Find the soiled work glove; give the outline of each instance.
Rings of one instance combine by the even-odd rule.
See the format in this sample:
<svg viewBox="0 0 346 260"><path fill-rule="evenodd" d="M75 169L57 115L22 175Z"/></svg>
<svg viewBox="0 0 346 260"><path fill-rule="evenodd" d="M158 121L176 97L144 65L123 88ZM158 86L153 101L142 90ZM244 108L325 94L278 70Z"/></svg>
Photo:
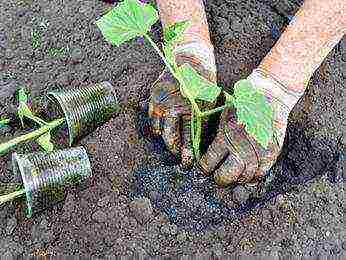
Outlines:
<svg viewBox="0 0 346 260"><path fill-rule="evenodd" d="M210 174L214 172L214 177L216 182L221 185L248 183L252 183L258 181L274 163L279 154L283 144L287 125L287 121L289 113L300 97L303 93L291 92L286 90L276 81L259 70L256 70L247 78L254 87L262 90L266 97L268 102L272 105L274 112L274 132L277 134L266 150L256 142L255 139L246 132L244 127L237 124L236 115L234 110L229 108L224 110L218 132L216 138L201 159L199 165L206 174Z"/></svg>
<svg viewBox="0 0 346 260"><path fill-rule="evenodd" d="M187 167L192 165L193 159L192 141L190 133L191 106L188 101L181 95L178 82L171 74L167 68L166 68L153 85L149 105L149 115L151 119L151 124L153 132L158 135L161 135L168 149L174 154L181 157L181 161L182 165ZM212 82L216 82L216 72L212 69L216 66L209 61L214 61L213 50L209 47L204 47L193 42L179 47L179 53L176 58L178 66L183 64L188 63L196 69L200 75ZM213 104L205 102L203 103L198 103L200 108L212 108Z"/></svg>
<svg viewBox="0 0 346 260"><path fill-rule="evenodd" d="M174 51L176 60L178 66L187 62L200 73L200 75L211 81L216 83L216 69L214 53L214 49L210 39L209 30L203 0L194 0L190 1L182 0L156 0L159 11L160 18L163 28L182 21L190 21L191 24L186 28L181 36L181 40L177 45ZM183 166L190 166L193 160L193 156L190 133L190 119L191 115L190 104L181 96L178 83L171 76L167 69L164 73L160 76L153 86L150 100L149 115L152 120L152 127L155 133L162 136L169 150L175 154L181 156ZM205 104L199 104L201 109ZM213 104L208 104L211 108Z"/></svg>

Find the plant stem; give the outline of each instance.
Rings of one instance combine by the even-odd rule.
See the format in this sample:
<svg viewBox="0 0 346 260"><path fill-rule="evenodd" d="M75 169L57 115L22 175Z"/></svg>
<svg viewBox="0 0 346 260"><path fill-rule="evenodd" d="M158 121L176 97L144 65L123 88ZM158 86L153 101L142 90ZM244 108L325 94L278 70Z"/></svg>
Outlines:
<svg viewBox="0 0 346 260"><path fill-rule="evenodd" d="M196 111L192 110L190 124L191 137L192 141L193 149L195 152L195 145L196 147L195 142L195 112Z"/></svg>
<svg viewBox="0 0 346 260"><path fill-rule="evenodd" d="M158 46L151 38L148 34L145 34L144 36L150 43L156 51L163 61L170 71L173 76L178 80L181 85L185 86L185 84L184 82L179 75L180 74L177 74L175 70L167 60L162 52ZM193 107L196 111L196 112L200 113L200 110L197 104L193 99L189 98L188 98ZM184 89L186 89L185 87Z"/></svg>
<svg viewBox="0 0 346 260"><path fill-rule="evenodd" d="M197 119L196 130L195 138L196 146L195 148L196 158L198 162L200 158L200 147L202 124L202 117L199 115L197 115Z"/></svg>
<svg viewBox="0 0 346 260"><path fill-rule="evenodd" d="M195 155L198 160L199 156L199 147L201 128L200 130L201 120L201 112L195 100L190 97L193 96L188 93L185 93L192 106L191 127L191 134L194 150ZM181 77L171 65L167 60L162 52L155 42L154 42L148 34L143 35L150 43L156 51L170 71L172 75L176 78L184 91L184 93L187 89L184 81ZM194 117L197 116L197 128L195 128ZM195 133L196 130L196 135Z"/></svg>
<svg viewBox="0 0 346 260"><path fill-rule="evenodd" d="M10 119L8 119L4 118L6 119L1 119L0 122L0 127L1 127L8 124L10 121Z"/></svg>
<svg viewBox="0 0 346 260"><path fill-rule="evenodd" d="M16 191L14 192L6 195L0 196L0 205L2 205L4 203L14 200L16 198L21 197L24 193L25 195L25 189L20 189L22 190Z"/></svg>
<svg viewBox="0 0 346 260"><path fill-rule="evenodd" d="M27 134L17 137L5 143L1 144L0 145L0 155L4 154L6 152L10 149L23 142L33 139L37 138L43 134L47 133L48 132L62 124L65 120L64 118L60 118L62 119L57 119L53 121L48 123L40 128Z"/></svg>
<svg viewBox="0 0 346 260"><path fill-rule="evenodd" d="M45 125L49 124L42 119L34 115L24 115L24 116L40 125L40 126Z"/></svg>
<svg viewBox="0 0 346 260"><path fill-rule="evenodd" d="M201 112L201 117L206 117L211 115L215 113L221 112L227 107L228 107L227 105L223 105L223 106L215 108L211 110L206 110L208 111Z"/></svg>
<svg viewBox="0 0 346 260"><path fill-rule="evenodd" d="M174 69L171 65L166 59L164 55L158 46L151 38L148 34L145 34L144 36L150 43L156 51L170 71L174 76L174 77L178 78Z"/></svg>

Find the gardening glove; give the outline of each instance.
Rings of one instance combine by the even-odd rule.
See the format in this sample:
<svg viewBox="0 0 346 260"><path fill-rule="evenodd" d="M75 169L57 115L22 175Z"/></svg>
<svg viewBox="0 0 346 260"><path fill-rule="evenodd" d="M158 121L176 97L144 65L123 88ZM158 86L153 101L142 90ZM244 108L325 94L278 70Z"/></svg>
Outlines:
<svg viewBox="0 0 346 260"><path fill-rule="evenodd" d="M346 2L342 0L322 1L318 2L307 0L292 21L270 52L263 60L260 65L247 79L253 87L262 91L274 112L274 121L273 125L275 136L266 149L260 146L254 139L245 132L244 127L236 124L235 111L231 109L227 109L223 112L221 125L216 137L206 154L202 156L199 165L206 174L210 174L215 170L214 177L216 182L221 185L257 182L274 163L283 145L287 124L288 115L303 94L314 71L319 67L323 60L344 35L346 22L343 12L346 8Z"/></svg>
<svg viewBox="0 0 346 260"><path fill-rule="evenodd" d="M279 154L284 141L288 117L290 111L301 96L295 93L287 93L281 89L279 83L259 70L255 70L246 80L255 88L261 91L265 95L267 102L272 106L274 113L273 132L275 133L272 141L269 143L267 148L263 148L254 138L246 132L244 126L237 124L236 112L234 108L227 108L223 111L219 128L215 139L201 159L199 163L200 168L207 174L211 173L215 170L214 177L216 182L221 185L252 183L259 181L274 163Z"/></svg>
<svg viewBox="0 0 346 260"><path fill-rule="evenodd" d="M183 98L179 90L179 84L166 68L153 85L149 105L149 115L152 121L152 128L154 133L161 135L168 148L173 154L181 156L182 166L191 166L193 161L193 153L190 132L190 125L191 111L189 102ZM213 44L211 44L207 20L203 2L199 0L185 1L187 0L157 0L161 23L164 27L181 21L188 20L191 22L189 27L183 32L182 39L177 45L174 51L177 64L179 66L185 63L189 63L202 76L214 83L216 82L216 69ZM215 105L214 104L198 103L200 108L211 108Z"/></svg>
<svg viewBox="0 0 346 260"><path fill-rule="evenodd" d="M151 124L153 133L162 136L163 139L167 147L173 154L181 157L182 165L187 167L192 165L193 161L193 152L190 126L191 112L191 106L188 100L181 95L178 82L171 74L167 68L166 68L153 85L152 87L149 105L149 115L151 119ZM178 66L183 64L188 63L202 76L210 81L216 82L216 73L208 68L195 56L188 54L176 57ZM197 102L200 108L210 109L216 104L205 102Z"/></svg>

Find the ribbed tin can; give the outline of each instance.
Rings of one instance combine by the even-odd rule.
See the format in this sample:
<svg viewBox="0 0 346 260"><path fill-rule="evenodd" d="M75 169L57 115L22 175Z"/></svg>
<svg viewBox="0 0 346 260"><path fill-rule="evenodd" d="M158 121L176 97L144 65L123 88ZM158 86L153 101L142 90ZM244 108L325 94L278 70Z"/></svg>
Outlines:
<svg viewBox="0 0 346 260"><path fill-rule="evenodd" d="M113 87L109 82L106 81L85 87L72 90L54 91L48 93L48 97L56 101L63 111L67 123L69 134L69 144L72 145L75 140L85 136L110 119L119 109L118 100Z"/></svg>
<svg viewBox="0 0 346 260"><path fill-rule="evenodd" d="M13 173L18 174L20 173L25 191L26 195L26 199L28 216L31 217L33 213L41 211L61 201L65 198L67 188L77 184L79 185L85 183L92 175L91 165L86 150L82 147L78 147L62 150L57 150L49 153L43 152L39 152L27 154L21 154L13 153L12 158Z"/></svg>

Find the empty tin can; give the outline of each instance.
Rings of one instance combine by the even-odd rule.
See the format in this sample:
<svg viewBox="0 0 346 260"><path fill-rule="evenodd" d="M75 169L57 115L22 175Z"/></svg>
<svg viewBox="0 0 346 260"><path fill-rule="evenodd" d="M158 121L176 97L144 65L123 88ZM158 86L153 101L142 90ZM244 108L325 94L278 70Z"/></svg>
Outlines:
<svg viewBox="0 0 346 260"><path fill-rule="evenodd" d="M82 147L78 147L62 150L57 150L49 153L43 152L39 152L27 154L21 154L13 153L12 158L13 173L18 174L20 173L25 191L28 217L31 217L35 213L45 209L65 199L66 188L72 185L81 184L83 183L92 176L92 172L90 162L86 150Z"/></svg>
<svg viewBox="0 0 346 260"><path fill-rule="evenodd" d="M109 82L102 82L89 86L72 90L54 91L47 94L53 101L57 102L64 114L67 123L69 135L69 145L71 146L75 140L80 138L88 134L107 121L119 110L118 100L113 87Z"/></svg>

